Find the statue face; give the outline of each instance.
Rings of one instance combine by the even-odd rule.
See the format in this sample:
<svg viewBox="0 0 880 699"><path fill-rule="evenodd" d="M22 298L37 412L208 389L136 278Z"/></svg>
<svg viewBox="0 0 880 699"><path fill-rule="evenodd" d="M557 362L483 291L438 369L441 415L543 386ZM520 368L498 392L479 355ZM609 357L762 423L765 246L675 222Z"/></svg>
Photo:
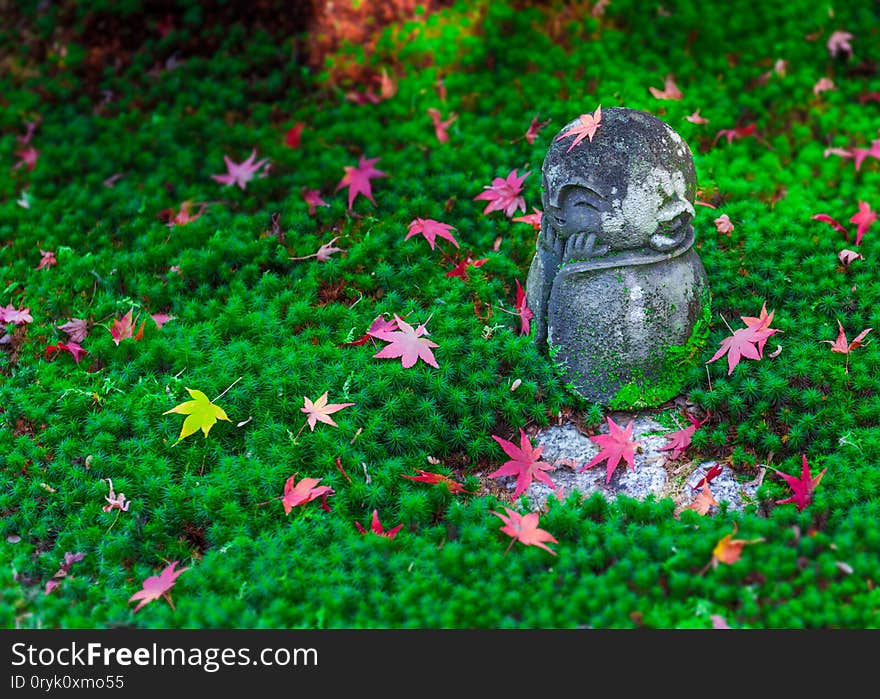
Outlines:
<svg viewBox="0 0 880 699"><path fill-rule="evenodd" d="M580 233L595 234L601 240L603 231L602 214L608 212L611 207L607 198L592 189L579 185L567 185L561 192L559 198L559 206L548 206L550 219L559 236L567 238Z"/></svg>

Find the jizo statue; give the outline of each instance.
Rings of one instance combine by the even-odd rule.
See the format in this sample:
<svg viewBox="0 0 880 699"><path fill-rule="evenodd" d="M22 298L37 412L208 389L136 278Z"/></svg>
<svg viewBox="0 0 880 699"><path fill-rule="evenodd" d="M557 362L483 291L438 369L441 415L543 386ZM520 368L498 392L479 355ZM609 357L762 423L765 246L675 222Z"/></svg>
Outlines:
<svg viewBox="0 0 880 699"><path fill-rule="evenodd" d="M708 333L709 294L706 274L694 246L695 167L689 147L673 129L652 114L626 108L612 108L573 120L560 131L549 148L542 167L543 209L541 228L526 285L527 302L534 313L535 339L561 367L571 389L589 400L613 407L643 407L659 404L676 396ZM596 123L586 138L581 125Z"/></svg>

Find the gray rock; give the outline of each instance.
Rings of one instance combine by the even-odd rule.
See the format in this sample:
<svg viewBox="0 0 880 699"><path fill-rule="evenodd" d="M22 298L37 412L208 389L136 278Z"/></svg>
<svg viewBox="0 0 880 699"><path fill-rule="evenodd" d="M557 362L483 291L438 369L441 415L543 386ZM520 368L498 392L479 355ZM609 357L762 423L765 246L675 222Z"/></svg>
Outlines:
<svg viewBox="0 0 880 699"><path fill-rule="evenodd" d="M686 143L668 125L650 114L626 108L606 109L594 137L570 148L574 137L561 137L579 121L568 123L549 147L542 169L544 215L526 285L527 302L534 313L535 341L546 348L561 367L572 390L589 400L614 407L644 407L658 405L679 393L691 344L700 340L699 324L708 309L708 285L705 271L694 248L693 225L696 178L692 155Z"/></svg>
<svg viewBox="0 0 880 699"><path fill-rule="evenodd" d="M669 442L665 435L670 431L648 415L615 413L610 416L622 428L633 420L633 438L641 442L635 453L634 470L622 461L615 470L610 482L606 484L606 461L582 472L581 468L599 453L599 447L571 423L551 426L539 432L533 440L535 445L543 445L542 460L557 466L549 474L563 500L574 491L586 497L598 492L612 502L620 494L642 500L653 494L657 500L672 497L678 510L692 503L701 490L694 487L717 462L712 461L697 463L684 458L673 461L668 459L669 452L660 450ZM758 486L754 483L740 483L728 467L722 465L722 473L711 480L710 489L717 502L727 504L728 510L741 511L753 501ZM525 493L533 511L542 508L553 489L535 480ZM608 433L607 421L599 432ZM508 488L512 491L515 486L512 478Z"/></svg>

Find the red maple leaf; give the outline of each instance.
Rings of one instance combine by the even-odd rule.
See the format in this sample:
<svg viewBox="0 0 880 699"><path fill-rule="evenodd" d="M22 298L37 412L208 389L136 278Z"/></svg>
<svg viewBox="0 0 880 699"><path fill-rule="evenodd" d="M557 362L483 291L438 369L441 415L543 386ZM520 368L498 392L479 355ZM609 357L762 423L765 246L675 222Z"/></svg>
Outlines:
<svg viewBox="0 0 880 699"><path fill-rule="evenodd" d="M332 414L344 408L355 405L354 403L328 404L328 393L326 390L316 401L312 402L308 397L304 397L304 406L300 411L308 415L307 422L313 432L318 421L336 427L337 425L330 416Z"/></svg>
<svg viewBox="0 0 880 699"><path fill-rule="evenodd" d="M542 217L542 211L532 206L534 213L518 217L512 218L512 221L517 222L529 223L535 230L540 230Z"/></svg>
<svg viewBox="0 0 880 699"><path fill-rule="evenodd" d="M391 331L370 332L370 336L390 343L372 357L376 358L401 358L403 368L410 368L420 359L435 368L439 368L431 349L440 346L422 336L430 335L425 327L426 323L414 328L395 314L394 318L398 329Z"/></svg>
<svg viewBox="0 0 880 699"><path fill-rule="evenodd" d="M87 352L79 344L72 342L64 343L60 342L56 345L50 345L46 347L45 353L46 359L50 359L54 354L60 351L68 351L72 356L77 364Z"/></svg>
<svg viewBox="0 0 880 699"><path fill-rule="evenodd" d="M692 486L693 489L697 489L703 486L707 486L710 482L723 473L723 466L716 463L706 473L704 477L699 480L696 484Z"/></svg>
<svg viewBox="0 0 880 699"><path fill-rule="evenodd" d="M136 334L134 334L134 328L137 322L139 315L132 318L133 308L119 319L114 319L110 329L111 334L116 345L118 346L122 340L131 338L137 341L142 340L145 321L142 322Z"/></svg>
<svg viewBox="0 0 880 699"><path fill-rule="evenodd" d="M581 472L594 466L607 459L606 468L606 484L610 482L614 471L622 459L629 465L630 470L634 470L634 463L635 447L639 445L640 441L631 440L633 428L633 421L629 422L626 428L622 428L613 421L610 417L606 417L609 429L609 434L600 434L588 438L601 447L599 453L589 462L580 469Z"/></svg>
<svg viewBox="0 0 880 699"><path fill-rule="evenodd" d="M179 212L175 213L173 209L162 210L164 211L159 213L168 219L167 226L169 227L186 225L196 220L203 214L207 207L207 204L202 202L196 203L189 201L185 201L181 203ZM189 210L193 206L199 206L198 210L194 213Z"/></svg>
<svg viewBox="0 0 880 699"><path fill-rule="evenodd" d="M521 515L515 511L505 506L506 515L495 511L489 511L500 518L504 524L499 530L513 538L504 553L508 551L516 540L528 546L532 545L537 546L554 555L558 555L544 543L558 543L558 540L545 530L538 528L539 516L537 512Z"/></svg>
<svg viewBox="0 0 880 699"><path fill-rule="evenodd" d="M322 479L309 478L304 478L294 485L296 474L288 478L285 484L284 493L282 497L282 504L287 516L293 507L307 503L318 498L324 498L334 494L334 490L330 487L326 486L317 486Z"/></svg>
<svg viewBox="0 0 880 699"><path fill-rule="evenodd" d="M175 569L179 562L174 560L157 576L149 576L142 582L142 588L130 597L129 602L140 600L139 604L134 609L135 613L147 604L162 597L166 599L173 610L174 605L169 592L176 582L177 577L189 568Z"/></svg>
<svg viewBox="0 0 880 699"><path fill-rule="evenodd" d="M415 476L409 475L402 475L402 477L410 480L432 484L444 484L448 489L450 493L455 494L461 492L465 492L463 484L456 481L445 475L429 472L419 469L415 469L419 475Z"/></svg>
<svg viewBox="0 0 880 699"><path fill-rule="evenodd" d="M575 140L570 145L566 152L569 152L583 140L588 137L591 142L596 132L601 124L601 106L600 104L592 114L581 114L579 117L579 123L564 133L557 136L555 140L557 141L570 136L575 136Z"/></svg>
<svg viewBox="0 0 880 699"><path fill-rule="evenodd" d="M520 330L520 336L530 334L530 321L534 316L533 311L529 308L525 294L521 286L520 282L516 280L517 287L515 304L520 320L521 325Z"/></svg>
<svg viewBox="0 0 880 699"><path fill-rule="evenodd" d="M864 235L870 227L877 219L877 213L871 210L870 206L867 202L859 201L858 203L859 211L850 218L848 222L857 224L857 228L855 244L859 245Z"/></svg>
<svg viewBox="0 0 880 699"><path fill-rule="evenodd" d="M468 266L479 267L487 262L488 258L473 260L469 255L468 257L458 262L453 269L446 273L445 277L458 277L462 279L466 282L468 281L468 277L466 269Z"/></svg>
<svg viewBox="0 0 880 699"><path fill-rule="evenodd" d="M317 206L329 206L329 204L322 199L320 195L320 191L315 189L308 189L304 187L301 190L301 196L308 206L308 213L313 216L315 214Z"/></svg>
<svg viewBox="0 0 880 699"><path fill-rule="evenodd" d="M416 218L409 223L408 232L403 240L409 240L412 236L420 234L427 240L432 250L435 248L436 240L438 236L451 242L457 249L459 245L457 241L450 231L457 230L449 224L439 222L433 219L428 219Z"/></svg>
<svg viewBox="0 0 880 699"><path fill-rule="evenodd" d="M846 355L846 362L845 373L848 373L848 356L850 352L860 347L864 344L864 338L872 331L872 327L862 330L851 342L848 342L842 325L838 319L839 334L835 341L824 340L819 342L831 344L831 348L832 352L842 353Z"/></svg>
<svg viewBox="0 0 880 699"><path fill-rule="evenodd" d="M665 436L670 440L668 444L658 449L660 451L666 450L671 451L670 458L672 460L678 459L685 451L690 444L693 436L697 429L703 425L709 418L711 414L707 412L707 416L701 421L693 417L689 413L685 415L691 424L687 427L671 433Z"/></svg>
<svg viewBox="0 0 880 699"><path fill-rule="evenodd" d="M285 138L284 145L291 148L296 149L300 147L301 135L305 125L303 122L297 122L294 126L287 131Z"/></svg>
<svg viewBox="0 0 880 699"><path fill-rule="evenodd" d="M726 137L729 144L735 139L738 139L752 136L757 138L756 132L756 125L754 123L744 127L738 127L731 129L723 129L718 131L713 141L713 146L717 143L718 139L722 136Z"/></svg>
<svg viewBox="0 0 880 699"><path fill-rule="evenodd" d="M335 192L348 186L348 209L351 210L355 199L358 194L362 194L376 206L375 198L373 198L370 179L389 177L389 175L372 167L381 159L377 158L367 159L361 155L357 166L344 166L345 174L337 186Z"/></svg>
<svg viewBox="0 0 880 699"><path fill-rule="evenodd" d="M732 335L723 339L720 344L720 348L712 358L705 363L711 363L722 357L726 352L728 361L728 376L732 373L742 357L759 360L763 357L763 348L768 338L780 330L769 327L775 311L767 315L765 304L759 318L742 316L747 327L737 329Z"/></svg>
<svg viewBox="0 0 880 699"><path fill-rule="evenodd" d="M812 499L812 493L819 484L827 469L823 469L816 478L811 478L809 466L805 455L802 455L802 472L800 478L787 474L775 469L778 475L784 479L791 489L792 494L789 498L776 501L776 504L780 504L795 503L799 512L807 507Z"/></svg>
<svg viewBox="0 0 880 699"><path fill-rule="evenodd" d="M384 332L392 332L398 329L396 320L393 318L387 322L382 315L378 315L374 320L369 327L366 333L356 340L342 343L342 346L359 346L364 344L372 338Z"/></svg>
<svg viewBox="0 0 880 699"><path fill-rule="evenodd" d="M649 87L649 91L654 97L658 99L673 100L677 101L683 99L683 94L676 84L672 75L667 75L665 79L664 88L663 90L658 89L653 87Z"/></svg>
<svg viewBox="0 0 880 699"><path fill-rule="evenodd" d="M518 177L517 168L510 172L506 178L496 177L489 186L484 186L484 191L476 196L473 200L485 200L489 202L483 210L483 214L487 214L497 210L503 211L508 217L512 217L516 210L526 211L525 201L521 194L524 179L530 175L530 170Z"/></svg>
<svg viewBox="0 0 880 699"><path fill-rule="evenodd" d="M450 126L457 120L458 115L453 112L447 120L442 120L440 111L435 108L429 108L427 112L433 123L435 130L435 134L439 142L443 143L448 142L449 138L447 131Z"/></svg>
<svg viewBox="0 0 880 699"><path fill-rule="evenodd" d="M28 171L32 171L34 168L39 155L39 152L31 146L25 148L16 152L16 154L19 158L19 162L11 169L15 170L23 166L27 168Z"/></svg>
<svg viewBox="0 0 880 699"><path fill-rule="evenodd" d="M390 539L394 539L404 524L400 524L393 528L386 531L380 521L377 510L373 510L371 524L371 531L375 534ZM366 531L359 521L355 522L356 527L361 534L366 535Z"/></svg>
<svg viewBox="0 0 880 699"><path fill-rule="evenodd" d="M40 261L35 269L38 270L48 267L57 265L57 260L54 252L50 251L44 251L40 248L41 257Z"/></svg>
<svg viewBox="0 0 880 699"><path fill-rule="evenodd" d="M495 435L491 436L510 458L498 469L488 475L489 478L517 475L516 487L512 495L514 499L527 490L534 478L555 490L556 486L545 471L554 469L551 464L540 460L543 445L534 448L524 430L520 428L521 443L519 447L507 440Z"/></svg>
<svg viewBox="0 0 880 699"><path fill-rule="evenodd" d="M847 243L849 240L849 235L847 229L837 221L828 215L823 213L818 214L814 214L811 218L815 220L829 224L837 231L843 234Z"/></svg>
<svg viewBox="0 0 880 699"><path fill-rule="evenodd" d="M266 177L270 166L269 158L264 158L255 162L257 151L255 147L248 158L244 161L240 163L236 163L230 159L227 155L224 155L224 159L228 172L221 175L211 175L211 178L218 182L227 186L235 184L241 189L245 191L247 183L256 177Z"/></svg>
<svg viewBox="0 0 880 699"><path fill-rule="evenodd" d="M539 123L537 114L532 120L528 129L524 136L525 140L530 144L534 144L535 140L536 140L540 130L550 123L551 119Z"/></svg>

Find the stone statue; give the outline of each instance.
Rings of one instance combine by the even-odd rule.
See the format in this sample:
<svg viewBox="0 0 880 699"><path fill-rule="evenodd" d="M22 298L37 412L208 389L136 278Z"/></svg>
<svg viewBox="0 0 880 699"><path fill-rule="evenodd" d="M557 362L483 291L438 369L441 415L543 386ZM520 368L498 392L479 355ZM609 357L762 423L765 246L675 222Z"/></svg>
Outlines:
<svg viewBox="0 0 880 699"><path fill-rule="evenodd" d="M627 108L606 109L592 137L572 147L573 137L562 137L579 122L568 123L550 145L542 167L543 209L541 228L526 285L527 302L534 313L535 340L560 365L572 390L589 400L616 408L651 406L668 400L678 394L690 360L698 353L708 334L709 293L705 271L694 247L693 225L696 176L691 150L676 132L654 115Z"/></svg>

